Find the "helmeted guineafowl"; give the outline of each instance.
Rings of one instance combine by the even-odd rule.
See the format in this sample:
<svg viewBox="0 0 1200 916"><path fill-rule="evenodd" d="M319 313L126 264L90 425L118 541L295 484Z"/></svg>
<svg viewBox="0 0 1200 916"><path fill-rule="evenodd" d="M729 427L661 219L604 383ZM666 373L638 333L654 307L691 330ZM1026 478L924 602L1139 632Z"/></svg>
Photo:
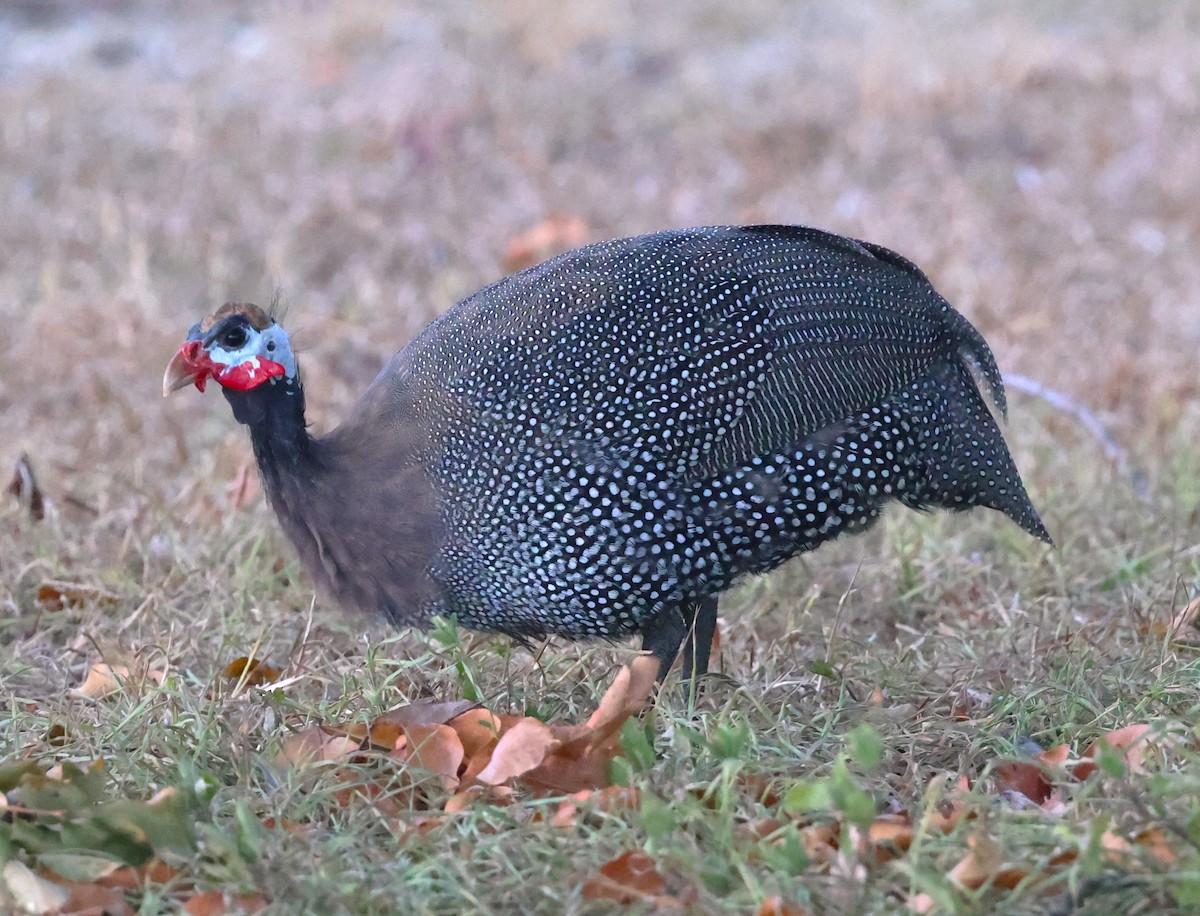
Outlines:
<svg viewBox="0 0 1200 916"><path fill-rule="evenodd" d="M303 390L287 336L272 317L254 305L228 304L194 326L166 373L163 392L215 377L251 437L270 501L317 583L347 605L407 624L450 613L465 627L525 636L612 637L640 633L666 673L686 635L695 671L706 671L718 593L745 574L763 572L834 537L867 527L893 497L912 508L997 508L1035 537L1049 540L972 373L980 376L1002 413L1006 405L999 371L984 338L936 292L918 267L887 249L808 228L757 225L671 231L585 246L497 282L451 308L391 359L345 422L326 437L312 438L305 429Z"/></svg>

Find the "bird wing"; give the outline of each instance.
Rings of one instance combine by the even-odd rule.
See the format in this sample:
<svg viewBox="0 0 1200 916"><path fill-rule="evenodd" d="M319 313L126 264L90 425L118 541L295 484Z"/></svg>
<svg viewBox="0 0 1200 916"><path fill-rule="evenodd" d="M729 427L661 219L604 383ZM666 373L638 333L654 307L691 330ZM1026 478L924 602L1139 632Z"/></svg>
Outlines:
<svg viewBox="0 0 1200 916"><path fill-rule="evenodd" d="M664 472L697 478L795 444L874 405L919 379L937 359L971 357L1002 405L999 374L983 339L932 287L917 267L886 249L803 227L764 226L674 231L587 246L495 283L447 312L398 356L393 374L418 391L413 397L454 422L472 424L494 442L523 440L531 453L565 447L600 460L651 454Z"/></svg>

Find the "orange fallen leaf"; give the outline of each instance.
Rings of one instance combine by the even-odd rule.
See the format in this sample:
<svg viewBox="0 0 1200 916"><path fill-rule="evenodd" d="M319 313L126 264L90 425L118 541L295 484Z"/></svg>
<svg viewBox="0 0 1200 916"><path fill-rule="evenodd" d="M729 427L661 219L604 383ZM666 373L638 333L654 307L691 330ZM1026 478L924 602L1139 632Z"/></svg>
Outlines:
<svg viewBox="0 0 1200 916"><path fill-rule="evenodd" d="M765 899L761 902L757 912L758 916L808 916L809 910L801 905L785 900L777 894Z"/></svg>
<svg viewBox="0 0 1200 916"><path fill-rule="evenodd" d="M150 669L143 672L136 679L128 667L123 665L110 665L103 662L91 665L83 683L77 690L78 695L94 699L98 699L119 692L126 686L137 681L161 684L165 677L165 671L158 669Z"/></svg>
<svg viewBox="0 0 1200 916"><path fill-rule="evenodd" d="M452 789L458 785L458 771L464 757L464 748L455 730L446 725L422 725L414 724L405 727L407 742L406 750L409 762L416 767L439 776L445 788Z"/></svg>
<svg viewBox="0 0 1200 916"><path fill-rule="evenodd" d="M462 714L450 720L447 724L457 733L465 754L469 758L488 751L496 744L499 739L501 728L501 720L495 715L486 709L476 709Z"/></svg>
<svg viewBox="0 0 1200 916"><path fill-rule="evenodd" d="M978 832L968 837L969 853L947 874L950 879L966 889L975 890L989 884L1011 890L1029 875L1029 870L1007 866L1004 852L996 842L984 833Z"/></svg>
<svg viewBox="0 0 1200 916"><path fill-rule="evenodd" d="M1149 742L1151 726L1147 724L1135 724L1108 732L1089 745L1082 754L1082 759L1072 768L1073 775L1080 780L1086 779L1098 770L1099 766L1095 761L1102 745L1121 752L1128 771L1134 774L1144 773L1145 752Z"/></svg>
<svg viewBox="0 0 1200 916"><path fill-rule="evenodd" d="M562 744L554 737L549 727L537 719L528 717L516 723L500 737L487 766L475 777L483 784L500 785L533 769L543 762L550 753Z"/></svg>
<svg viewBox="0 0 1200 916"><path fill-rule="evenodd" d="M909 898L906 903L906 907L911 911L918 914L927 914L933 912L937 905L936 901L930 894L922 892Z"/></svg>
<svg viewBox="0 0 1200 916"><path fill-rule="evenodd" d="M279 765L287 767L302 767L315 763L341 760L359 750L359 744L351 739L337 734L331 734L320 726L310 726L296 732L285 739L276 759Z"/></svg>
<svg viewBox="0 0 1200 916"><path fill-rule="evenodd" d="M814 864L828 867L837 857L838 851L838 826L831 823L809 824L800 830L800 837L808 857Z"/></svg>
<svg viewBox="0 0 1200 916"><path fill-rule="evenodd" d="M224 916L231 913L258 913L265 908L266 902L262 895L255 893L233 894L216 890L197 892L184 903L183 910L190 916Z"/></svg>
<svg viewBox="0 0 1200 916"><path fill-rule="evenodd" d="M1144 830L1135 837L1135 842L1148 850L1159 863L1165 866L1174 866L1178 860L1178 856L1173 848L1168 835L1161 827L1154 826Z"/></svg>
<svg viewBox="0 0 1200 916"><path fill-rule="evenodd" d="M512 239L507 248L502 262L509 272L521 270L562 251L582 245L587 240L587 226L579 216L560 214L552 214L536 226Z"/></svg>
<svg viewBox="0 0 1200 916"><path fill-rule="evenodd" d="M134 911L127 902L124 895L120 890L97 883L78 883L69 885L69 897L56 912L65 916L132 916Z"/></svg>
<svg viewBox="0 0 1200 916"><path fill-rule="evenodd" d="M222 676L228 679L242 682L247 686L259 686L279 680L282 673L281 669L254 658L242 656L229 663L222 671Z"/></svg>
<svg viewBox="0 0 1200 916"><path fill-rule="evenodd" d="M52 610L59 610L68 607L79 607L90 601L102 606L111 606L116 604L118 599L113 595L98 588L77 583L59 582L44 582L35 593L37 602Z"/></svg>
<svg viewBox="0 0 1200 916"><path fill-rule="evenodd" d="M423 700L398 706L381 714L372 721L373 726L386 723L398 726L402 729L415 725L424 726L445 725L460 716L480 706L477 701L465 700L443 701Z"/></svg>
<svg viewBox="0 0 1200 916"><path fill-rule="evenodd" d="M867 845L867 854L863 856L877 864L885 863L908 851L914 838L914 832L910 819L902 814L880 816L866 828L864 838Z"/></svg>
<svg viewBox="0 0 1200 916"><path fill-rule="evenodd" d="M613 734L631 716L641 712L645 707L657 680L658 660L650 655L643 655L634 659L629 665L623 666L602 698L596 710L586 724L594 731L590 744L595 746Z"/></svg>
<svg viewBox="0 0 1200 916"><path fill-rule="evenodd" d="M996 764L992 769L998 788L1002 791L1018 793L1035 805L1041 806L1051 798L1054 788L1050 770L1035 760L1007 760Z"/></svg>
<svg viewBox="0 0 1200 916"><path fill-rule="evenodd" d="M967 812L964 798L970 790L970 780L965 776L960 777L947 789L943 784L949 782L949 777L943 774L934 777L930 782L926 795L937 800L924 814L923 823L930 828L947 833L951 832Z"/></svg>
<svg viewBox="0 0 1200 916"><path fill-rule="evenodd" d="M1156 621L1149 626L1150 632L1157 636L1168 638L1173 642L1185 645L1195 645L1200 644L1200 630L1197 619L1200 614L1200 595L1175 614L1169 622Z"/></svg>
<svg viewBox="0 0 1200 916"><path fill-rule="evenodd" d="M178 874L177 869L157 859L153 860L135 868L126 866L96 880L102 886L125 890L137 889L148 883L155 884L165 884L175 879Z"/></svg>
<svg viewBox="0 0 1200 916"><path fill-rule="evenodd" d="M583 885L582 896L588 899L608 900L623 904L631 904L649 897L653 898L667 893L667 880L659 873L653 859L641 850L630 850L599 867L599 876L590 877Z"/></svg>

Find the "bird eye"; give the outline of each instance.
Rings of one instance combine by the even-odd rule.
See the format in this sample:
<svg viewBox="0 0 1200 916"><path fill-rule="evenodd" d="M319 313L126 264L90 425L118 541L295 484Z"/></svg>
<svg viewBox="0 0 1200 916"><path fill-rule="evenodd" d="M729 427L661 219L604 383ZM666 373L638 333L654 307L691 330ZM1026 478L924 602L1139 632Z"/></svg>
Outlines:
<svg viewBox="0 0 1200 916"><path fill-rule="evenodd" d="M229 329L223 336L221 340L222 346L229 349L237 349L243 346L247 340L247 334L243 328L235 326Z"/></svg>

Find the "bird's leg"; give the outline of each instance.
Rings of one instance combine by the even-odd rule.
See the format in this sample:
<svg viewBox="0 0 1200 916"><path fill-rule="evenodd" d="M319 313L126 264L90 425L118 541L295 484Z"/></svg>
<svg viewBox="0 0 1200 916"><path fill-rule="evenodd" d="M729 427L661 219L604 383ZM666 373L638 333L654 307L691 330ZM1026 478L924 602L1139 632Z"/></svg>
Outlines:
<svg viewBox="0 0 1200 916"><path fill-rule="evenodd" d="M701 677L708 672L712 644L717 620L718 598L714 595L691 603L688 609L692 620L683 648L684 668L683 677Z"/></svg>
<svg viewBox="0 0 1200 916"><path fill-rule="evenodd" d="M663 680L673 664L686 637L684 679L706 674L716 622L717 598L712 596L703 599L688 601L681 605L666 608L643 627L643 650L648 651L659 660L658 681Z"/></svg>

